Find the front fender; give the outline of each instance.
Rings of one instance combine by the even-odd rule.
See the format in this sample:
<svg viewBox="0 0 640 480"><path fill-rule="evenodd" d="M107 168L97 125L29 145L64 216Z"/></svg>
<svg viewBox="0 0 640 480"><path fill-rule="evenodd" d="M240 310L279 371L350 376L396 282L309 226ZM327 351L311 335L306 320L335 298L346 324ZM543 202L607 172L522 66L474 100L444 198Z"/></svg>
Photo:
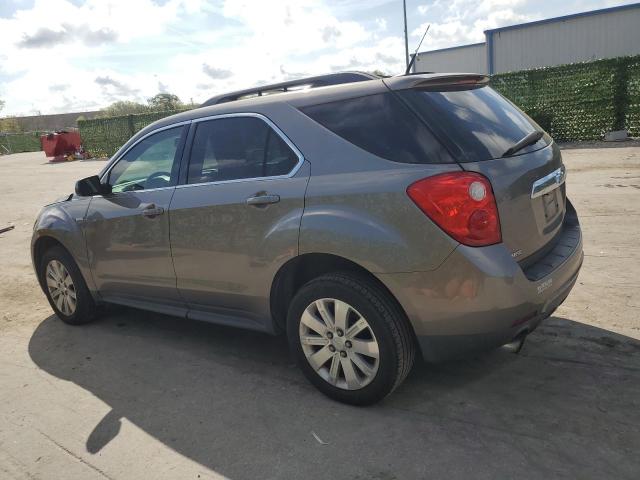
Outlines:
<svg viewBox="0 0 640 480"><path fill-rule="evenodd" d="M31 243L31 252L32 262L37 275L37 261L38 245L45 239L51 239L61 244L71 255L75 261L89 289L92 293L96 291L90 269L85 240L81 225L85 218L91 198L75 198L71 200L46 206L39 215L35 223Z"/></svg>

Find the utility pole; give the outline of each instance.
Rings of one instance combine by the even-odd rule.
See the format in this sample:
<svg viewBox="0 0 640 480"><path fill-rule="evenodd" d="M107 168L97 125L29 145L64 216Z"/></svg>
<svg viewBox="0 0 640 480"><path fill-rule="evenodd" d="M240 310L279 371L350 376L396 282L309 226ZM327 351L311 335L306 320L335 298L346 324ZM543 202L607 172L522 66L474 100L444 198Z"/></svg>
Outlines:
<svg viewBox="0 0 640 480"><path fill-rule="evenodd" d="M409 60L408 39L407 19L406 6L406 0L403 0L404 25L404 30L405 50L405 54L406 66L408 69L409 65Z"/></svg>

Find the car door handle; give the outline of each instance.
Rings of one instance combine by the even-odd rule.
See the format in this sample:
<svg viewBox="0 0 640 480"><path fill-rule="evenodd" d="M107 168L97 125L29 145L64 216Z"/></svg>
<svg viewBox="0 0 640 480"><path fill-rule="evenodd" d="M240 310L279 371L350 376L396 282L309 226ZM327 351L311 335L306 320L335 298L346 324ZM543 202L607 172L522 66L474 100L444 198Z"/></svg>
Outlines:
<svg viewBox="0 0 640 480"><path fill-rule="evenodd" d="M260 206L277 203L281 200L279 195L265 194L262 195L258 195L247 198L246 201L247 205Z"/></svg>
<svg viewBox="0 0 640 480"><path fill-rule="evenodd" d="M149 218L153 218L160 215L164 213L164 208L160 207L158 207L154 204L151 204L144 206L142 211L142 215Z"/></svg>

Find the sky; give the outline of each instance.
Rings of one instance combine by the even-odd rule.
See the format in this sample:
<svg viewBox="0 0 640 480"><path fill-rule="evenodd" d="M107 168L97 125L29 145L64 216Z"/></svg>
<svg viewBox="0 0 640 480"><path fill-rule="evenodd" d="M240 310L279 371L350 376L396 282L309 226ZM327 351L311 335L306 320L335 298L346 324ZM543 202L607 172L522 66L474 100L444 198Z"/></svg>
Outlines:
<svg viewBox="0 0 640 480"><path fill-rule="evenodd" d="M346 70L381 70L389 74L402 74L405 63L403 32L402 0L9 0L0 0L0 99L6 103L0 117L98 110L120 100L144 102L158 92L177 94L182 101L199 103L216 94L304 76ZM410 52L415 49L426 26L432 24L421 51L484 41L486 29L635 2L592 0L407 0L407 9Z"/></svg>

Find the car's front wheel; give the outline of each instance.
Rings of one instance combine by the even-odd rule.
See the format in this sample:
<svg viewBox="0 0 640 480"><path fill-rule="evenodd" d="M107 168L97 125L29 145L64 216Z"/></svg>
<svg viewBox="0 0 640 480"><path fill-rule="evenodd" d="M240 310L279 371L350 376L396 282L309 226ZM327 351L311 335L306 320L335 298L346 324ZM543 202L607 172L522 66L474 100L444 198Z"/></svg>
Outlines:
<svg viewBox="0 0 640 480"><path fill-rule="evenodd" d="M95 317L96 311L96 306L77 266L70 254L62 248L55 246L46 251L41 260L39 269L40 281L43 286L48 300L52 308L58 317L67 324L77 325L87 323Z"/></svg>
<svg viewBox="0 0 640 480"><path fill-rule="evenodd" d="M296 294L290 306L287 323L289 344L305 375L318 389L331 398L350 404L363 405L375 403L393 391L404 379L409 372L414 360L415 346L411 332L403 314L388 293L366 277L350 274L337 273L319 277L304 285Z"/></svg>

